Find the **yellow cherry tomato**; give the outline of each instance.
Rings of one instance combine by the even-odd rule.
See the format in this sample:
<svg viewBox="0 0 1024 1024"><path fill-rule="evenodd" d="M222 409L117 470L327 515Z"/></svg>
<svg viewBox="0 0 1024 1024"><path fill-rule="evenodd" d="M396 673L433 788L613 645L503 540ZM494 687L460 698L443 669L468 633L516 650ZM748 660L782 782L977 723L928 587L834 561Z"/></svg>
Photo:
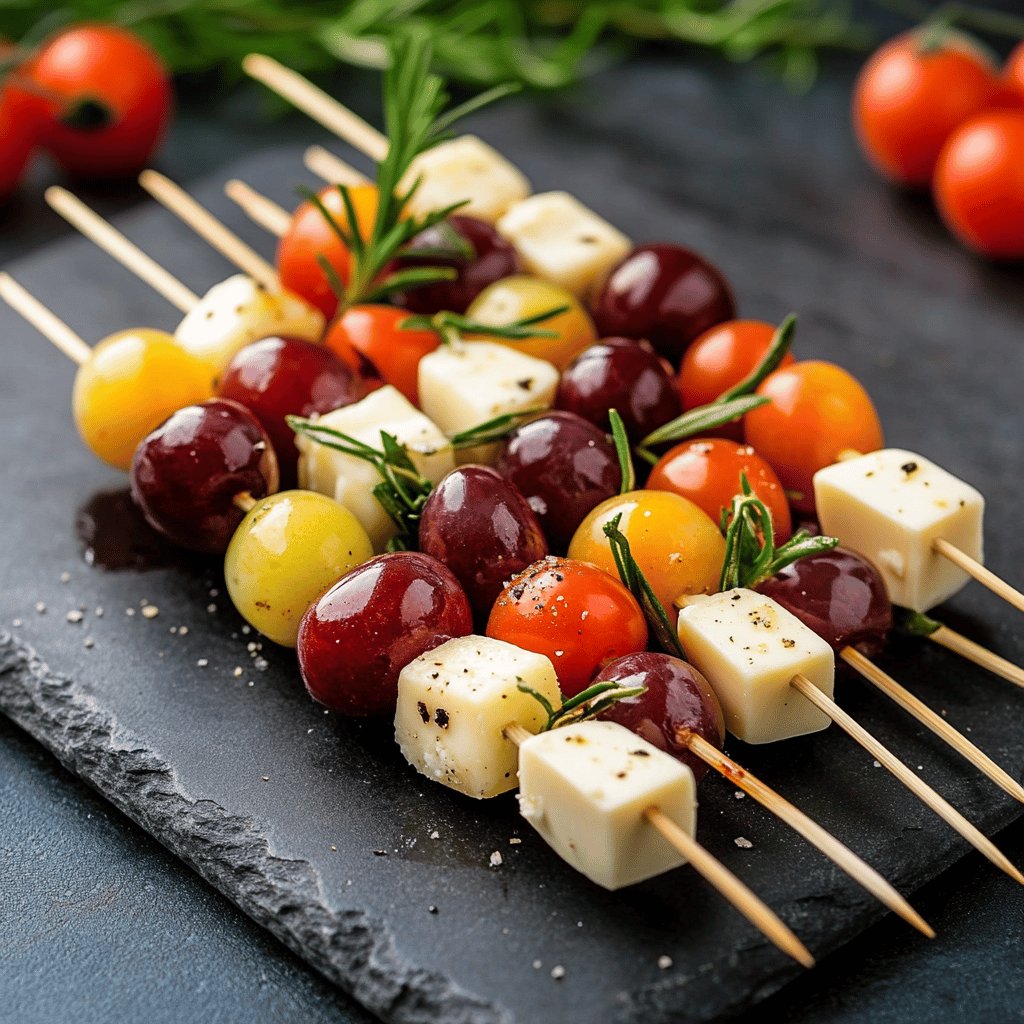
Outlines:
<svg viewBox="0 0 1024 1024"><path fill-rule="evenodd" d="M95 455L112 466L127 471L138 443L178 409L212 397L212 378L204 363L182 349L170 334L151 329L139 329L116 333L96 345L89 359L78 369L72 399L73 414L81 439Z"/></svg>
<svg viewBox="0 0 1024 1024"><path fill-rule="evenodd" d="M301 618L317 598L344 575L373 556L373 549L365 529L348 509L324 495L301 489L274 494L258 502L240 523L225 554L225 577L229 595L240 614L257 630L281 646L295 647Z"/></svg>
<svg viewBox="0 0 1024 1024"><path fill-rule="evenodd" d="M485 288L468 307L466 314L468 318L484 324L502 326L538 315L549 309L567 307L566 311L537 324L538 328L557 332L556 338L535 338L518 341L493 340L527 354L547 360L562 371L581 351L597 341L597 333L592 320L577 298L568 290L540 278L523 275L517 275L502 279Z"/></svg>
<svg viewBox="0 0 1024 1024"><path fill-rule="evenodd" d="M669 615L670 621L674 619L673 603L679 596L716 592L725 555L725 543L718 527L707 514L691 501L671 492L639 490L607 499L591 511L578 528L569 546L568 557L596 564L617 578L618 574L608 539L603 532L604 525L620 514L619 528L628 540L634 558Z"/></svg>

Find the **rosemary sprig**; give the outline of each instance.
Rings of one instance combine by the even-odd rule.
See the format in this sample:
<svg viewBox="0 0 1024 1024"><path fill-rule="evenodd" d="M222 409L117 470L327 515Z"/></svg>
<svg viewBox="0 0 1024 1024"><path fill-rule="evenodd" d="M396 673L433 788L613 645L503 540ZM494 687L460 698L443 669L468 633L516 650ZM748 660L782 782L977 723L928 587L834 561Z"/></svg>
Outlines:
<svg viewBox="0 0 1024 1024"><path fill-rule="evenodd" d="M740 418L749 412L771 401L767 396L745 395L724 401L720 399L713 403L693 408L653 431L641 440L635 449L635 453L653 466L659 458L650 449L654 446L695 436Z"/></svg>
<svg viewBox="0 0 1024 1024"><path fill-rule="evenodd" d="M460 450L505 440L524 420L547 411L545 406L536 406L522 411L500 415L468 429L455 434L449 439L453 448Z"/></svg>
<svg viewBox="0 0 1024 1024"><path fill-rule="evenodd" d="M522 682L517 685L518 690L531 696L542 706L548 716L547 722L541 727L540 732L545 732L560 727L596 718L614 704L624 699L642 695L648 689L643 685L628 687L612 681L599 681L564 702L557 708L540 692Z"/></svg>
<svg viewBox="0 0 1024 1024"><path fill-rule="evenodd" d="M431 330L436 332L446 344L463 340L464 336L469 334L510 341L557 338L559 332L536 326L567 311L569 307L559 306L502 325L484 323L450 311L411 316L401 322L399 328L405 330Z"/></svg>
<svg viewBox="0 0 1024 1024"><path fill-rule="evenodd" d="M940 622L923 613L907 611L903 614L898 616L897 626L900 631L911 636L924 637L930 636L943 626Z"/></svg>
<svg viewBox="0 0 1024 1024"><path fill-rule="evenodd" d="M621 477L620 494L625 494L635 489L636 483L636 476L631 454L627 432L621 416L616 409L610 409L608 413L612 438L619 464Z"/></svg>
<svg viewBox="0 0 1024 1024"><path fill-rule="evenodd" d="M719 585L721 591L742 587L752 589L799 559L836 548L839 538L812 535L806 530L798 530L788 541L777 547L774 540L774 529L770 510L753 492L746 475L741 473L740 480L741 493L734 497L731 507L723 512L722 527L726 542L726 550Z"/></svg>
<svg viewBox="0 0 1024 1024"><path fill-rule="evenodd" d="M789 313L776 329L769 347L752 371L738 383L718 396L716 403L724 403L744 395L752 394L757 388L779 365L791 348L797 322L797 314Z"/></svg>
<svg viewBox="0 0 1024 1024"><path fill-rule="evenodd" d="M609 542L618 573L623 584L636 598L642 609L651 631L664 651L683 660L687 660L685 652L667 613L632 554L628 540L619 528L622 516L620 512L603 526L603 531Z"/></svg>

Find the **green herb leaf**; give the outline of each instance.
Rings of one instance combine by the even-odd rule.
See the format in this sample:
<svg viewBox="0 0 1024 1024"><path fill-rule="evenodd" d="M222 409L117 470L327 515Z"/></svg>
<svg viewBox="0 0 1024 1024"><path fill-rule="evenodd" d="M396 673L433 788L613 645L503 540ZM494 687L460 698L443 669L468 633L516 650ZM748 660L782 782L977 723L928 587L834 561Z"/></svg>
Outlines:
<svg viewBox="0 0 1024 1024"><path fill-rule="evenodd" d="M450 439L451 446L457 450L474 447L479 445L492 443L506 439L520 424L524 420L547 411L543 405L517 412L500 415L468 429L455 434Z"/></svg>
<svg viewBox="0 0 1024 1024"><path fill-rule="evenodd" d="M779 366L791 348L797 322L796 314L791 313L782 322L775 331L769 347L753 370L743 379L718 397L715 404L724 403L744 395L752 394L763 381L768 376Z"/></svg>
<svg viewBox="0 0 1024 1024"><path fill-rule="evenodd" d="M517 685L518 690L534 698L543 708L548 717L540 731L544 732L571 724L595 718L614 704L624 699L641 695L647 691L644 685L628 687L614 681L598 681L575 696L564 701L558 708L554 707L543 694L523 683Z"/></svg>
<svg viewBox="0 0 1024 1024"><path fill-rule="evenodd" d="M930 636L942 627L941 623L923 613L908 611L898 617L897 626L900 631L912 636L923 637Z"/></svg>
<svg viewBox="0 0 1024 1024"><path fill-rule="evenodd" d="M623 420L617 410L611 408L608 413L613 442L618 460L621 475L620 494L625 494L635 489L636 485L636 478L634 466L632 460L628 437Z"/></svg>
<svg viewBox="0 0 1024 1024"><path fill-rule="evenodd" d="M748 395L697 407L692 409L647 435L637 447L637 452L653 463L658 459L648 450L654 446L695 436L742 417L747 413L769 402L770 398L764 396Z"/></svg>

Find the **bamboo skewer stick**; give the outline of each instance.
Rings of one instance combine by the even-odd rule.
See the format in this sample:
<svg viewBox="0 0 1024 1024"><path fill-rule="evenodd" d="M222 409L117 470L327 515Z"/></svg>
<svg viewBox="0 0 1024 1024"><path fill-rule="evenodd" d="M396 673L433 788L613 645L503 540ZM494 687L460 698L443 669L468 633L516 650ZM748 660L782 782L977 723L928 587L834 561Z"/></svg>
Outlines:
<svg viewBox="0 0 1024 1024"><path fill-rule="evenodd" d="M146 170L138 177L142 187L237 267L271 292L280 292L280 284L273 266L216 218L184 190L163 175L151 170Z"/></svg>
<svg viewBox="0 0 1024 1024"><path fill-rule="evenodd" d="M92 351L89 345L65 323L8 274L0 271L0 297L43 335L49 341L75 364L81 366L90 359Z"/></svg>
<svg viewBox="0 0 1024 1024"><path fill-rule="evenodd" d="M708 741L691 731L683 739L690 750L708 765L787 824L886 906L927 937L934 938L934 930L896 889L880 874L824 828L766 784L743 768Z"/></svg>
<svg viewBox="0 0 1024 1024"><path fill-rule="evenodd" d="M52 186L44 192L48 205L87 238L111 256L182 312L187 313L198 304L200 298L179 280L68 190L58 186Z"/></svg>
<svg viewBox="0 0 1024 1024"><path fill-rule="evenodd" d="M655 829L739 912L780 949L805 967L810 968L815 964L812 955L787 925L750 889L673 820L656 806L645 810L645 816ZM532 733L514 722L504 728L504 735L518 746L531 737Z"/></svg>
<svg viewBox="0 0 1024 1024"><path fill-rule="evenodd" d="M1024 593L1013 587L975 559L944 539L938 537L933 543L933 549L938 553L956 565L1009 604L1018 610L1024 612Z"/></svg>
<svg viewBox="0 0 1024 1024"><path fill-rule="evenodd" d="M992 862L1020 884L1024 884L1024 876L994 844L959 812L831 699L803 676L798 674L791 681L792 686L825 714L956 831Z"/></svg>
<svg viewBox="0 0 1024 1024"><path fill-rule="evenodd" d="M945 625L941 625L938 629L928 635L927 639L938 644L985 669L1018 686L1024 687L1024 669L973 641Z"/></svg>
<svg viewBox="0 0 1024 1024"><path fill-rule="evenodd" d="M939 737L1018 801L1024 802L1024 788L994 761L953 726L861 653L852 647L846 647L840 653L840 657L858 673Z"/></svg>
<svg viewBox="0 0 1024 1024"><path fill-rule="evenodd" d="M389 147L388 139L364 120L343 106L304 77L269 57L254 53L247 56L242 63L245 72L284 98L329 130L375 160L380 161L386 157Z"/></svg>
<svg viewBox="0 0 1024 1024"><path fill-rule="evenodd" d="M329 151L321 146L315 145L307 148L304 153L303 160L304 166L313 174L332 184L343 184L349 186L354 186L370 184L370 179Z"/></svg>
<svg viewBox="0 0 1024 1024"><path fill-rule="evenodd" d="M225 194L242 209L251 220L277 237L283 236L291 223L291 216L288 211L241 180L233 179L225 184Z"/></svg>

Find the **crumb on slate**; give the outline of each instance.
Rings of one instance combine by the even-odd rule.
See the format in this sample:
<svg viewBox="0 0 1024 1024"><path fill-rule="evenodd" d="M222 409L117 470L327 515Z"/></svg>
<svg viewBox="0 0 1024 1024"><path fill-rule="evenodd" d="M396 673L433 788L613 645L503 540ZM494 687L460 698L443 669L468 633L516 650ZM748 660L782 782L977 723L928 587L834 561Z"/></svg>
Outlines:
<svg viewBox="0 0 1024 1024"><path fill-rule="evenodd" d="M566 975L566 970L564 966L560 965L556 965L552 969L550 973L551 978L555 980L562 980Z"/></svg>
<svg viewBox="0 0 1024 1024"><path fill-rule="evenodd" d="M667 955L662 955L658 957L657 964L658 968L662 970L666 970L672 967L673 961L671 957Z"/></svg>
<svg viewBox="0 0 1024 1024"><path fill-rule="evenodd" d="M491 853L489 860L489 864L493 869L502 865L503 859L502 854L496 850Z"/></svg>
<svg viewBox="0 0 1024 1024"><path fill-rule="evenodd" d="M735 838L734 842L737 847L744 849L749 849L753 847L753 843L747 838L741 836Z"/></svg>

